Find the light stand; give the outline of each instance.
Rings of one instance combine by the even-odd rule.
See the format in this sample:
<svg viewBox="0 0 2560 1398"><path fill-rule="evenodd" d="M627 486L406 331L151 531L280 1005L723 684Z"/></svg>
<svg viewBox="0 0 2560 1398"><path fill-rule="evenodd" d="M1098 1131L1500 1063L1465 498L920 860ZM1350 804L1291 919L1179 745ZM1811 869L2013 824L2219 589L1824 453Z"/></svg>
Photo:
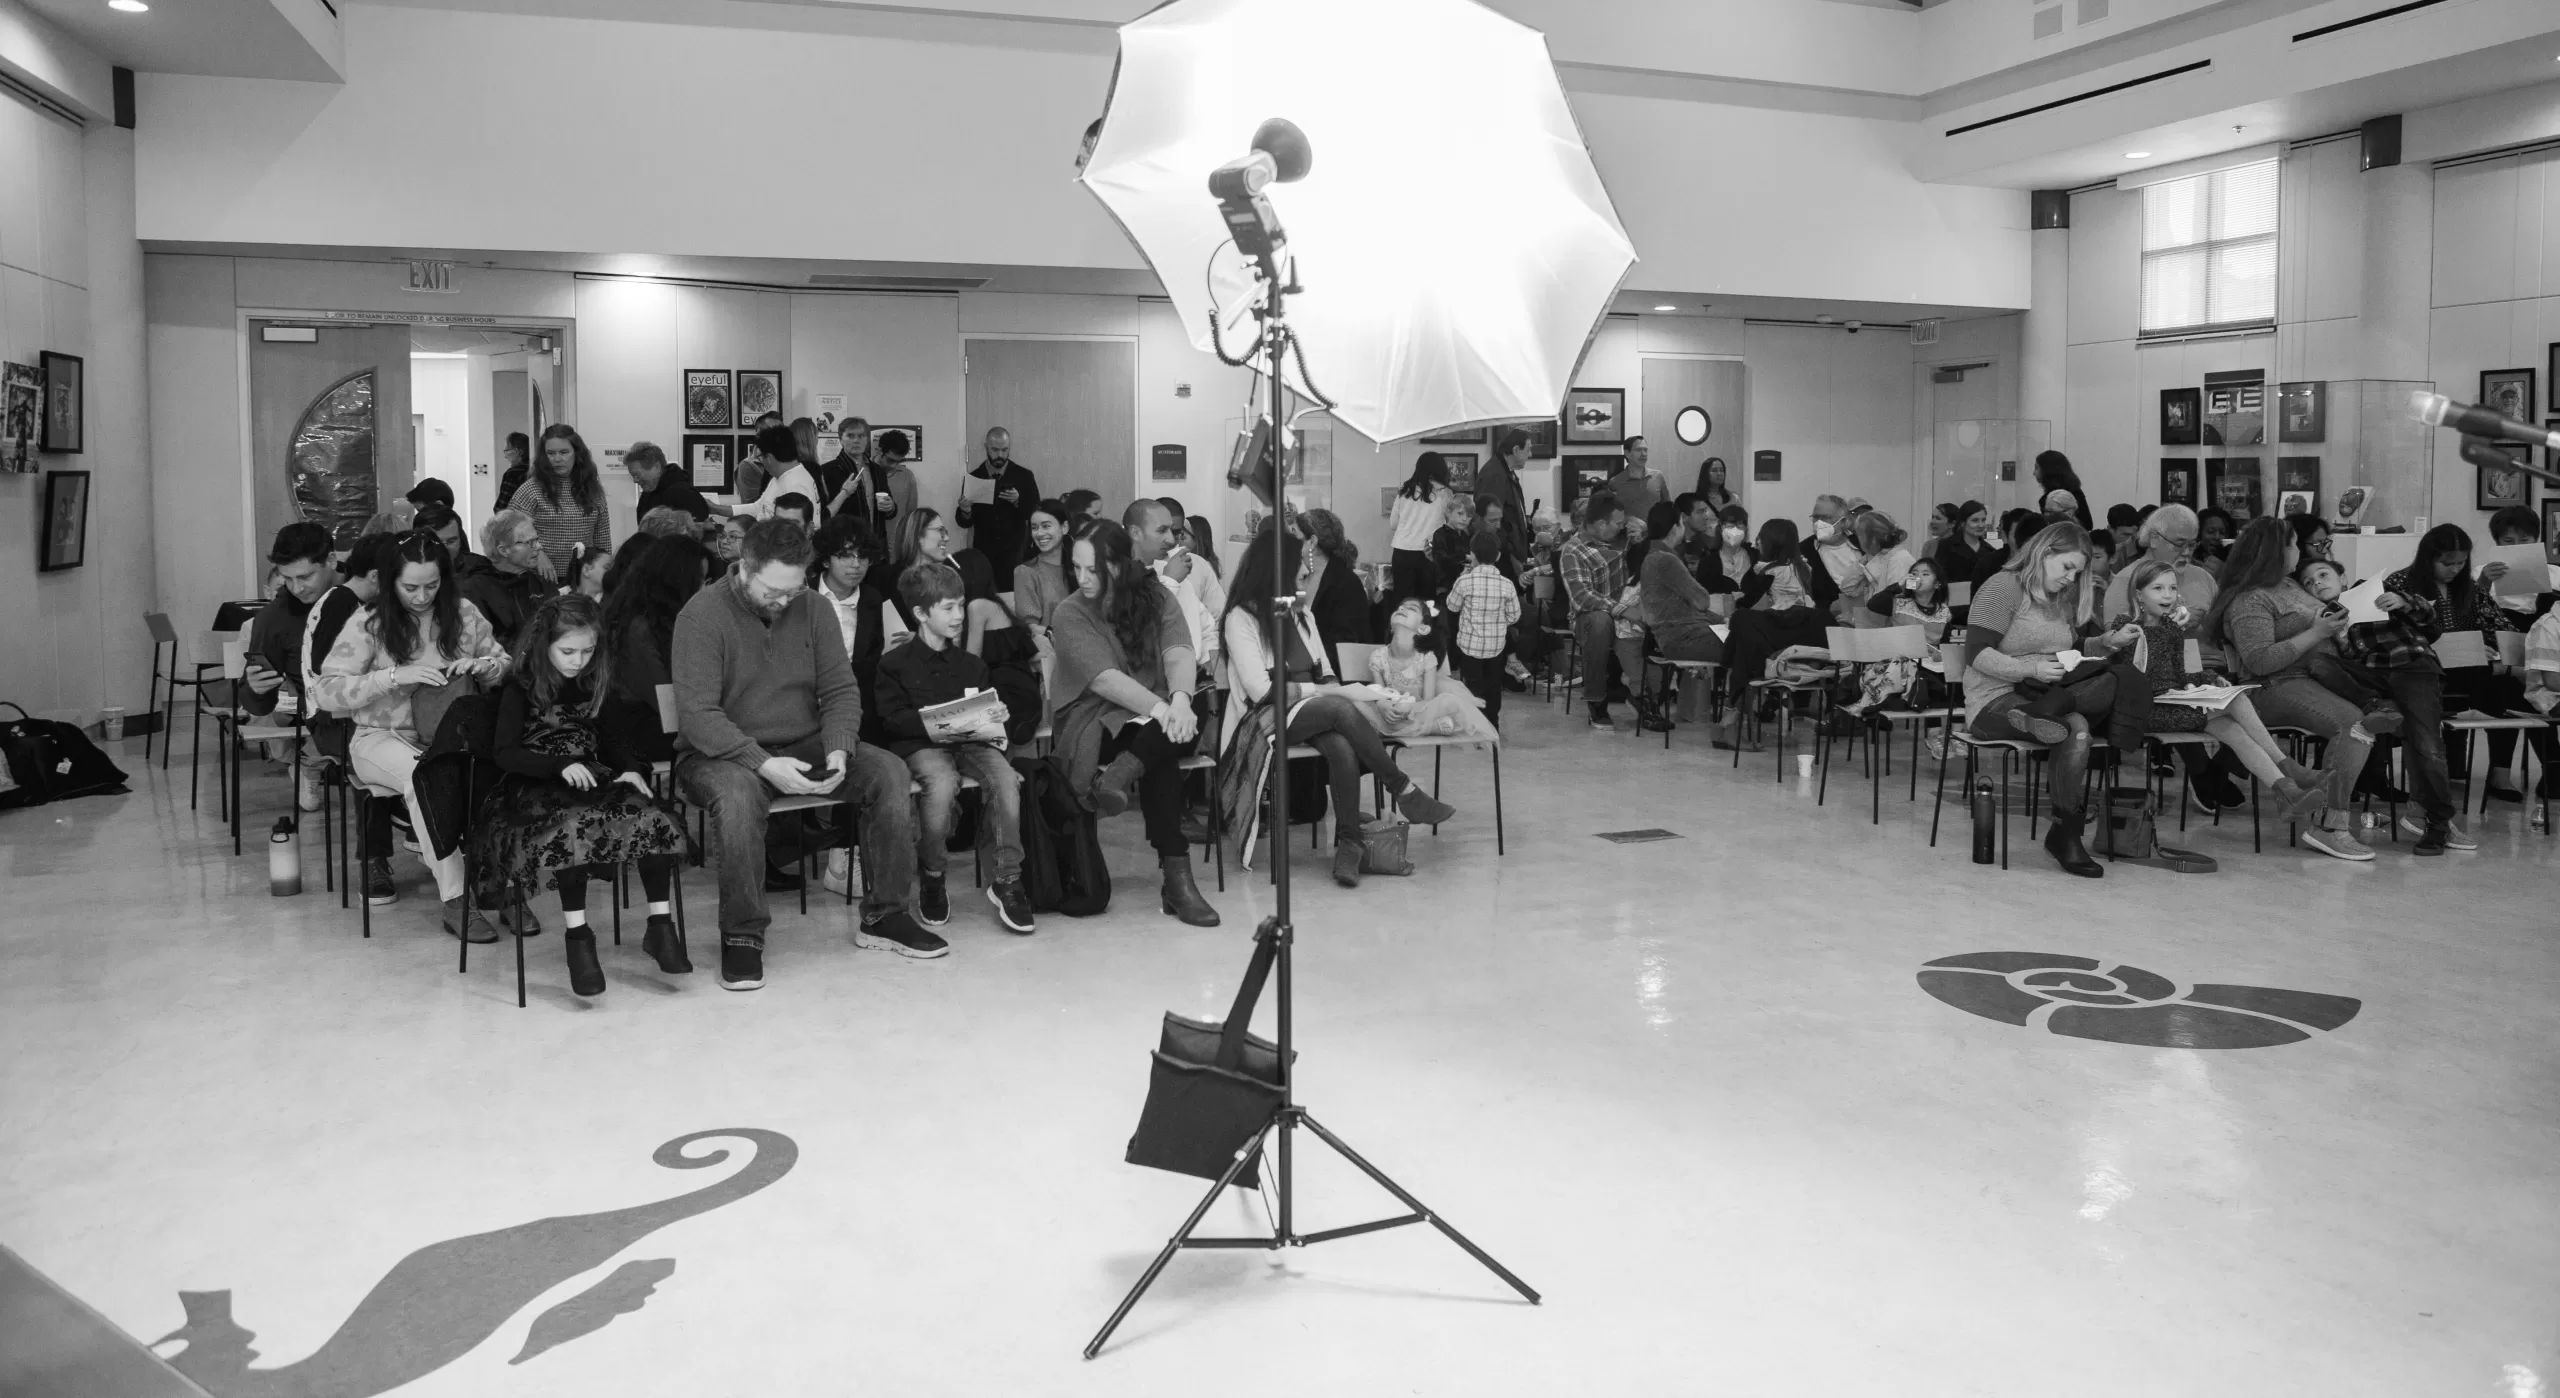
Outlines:
<svg viewBox="0 0 2560 1398"><path fill-rule="evenodd" d="M1313 1118L1294 1096L1291 887L1287 765L1287 642L1297 599L1276 534L1288 525L1284 509L1286 474L1281 438L1285 415L1282 363L1296 343L1286 321L1285 296L1301 289L1294 281L1294 258L1285 277L1278 262L1285 238L1256 184L1233 198L1212 179L1240 248L1254 257L1261 291L1255 311L1270 390L1270 495L1274 600L1267 616L1271 679L1266 701L1275 709L1266 784L1271 810L1269 832L1276 911L1257 928L1256 940L1275 957L1277 974L1276 1039L1280 1104L1187 1217L1083 1351L1091 1361L1178 1251L1186 1249L1295 1248L1426 1221L1534 1305L1540 1295ZM1295 1231L1293 1137L1300 1127L1310 1132L1408 1208L1403 1215L1302 1234ZM1277 1131L1277 1212L1272 1234L1262 1237L1197 1237L1193 1232L1216 1201ZM1289 126L1286 133L1297 140L1297 175L1307 168L1303 139ZM1263 234L1258 247L1244 221L1258 212ZM1258 149L1264 142L1276 121L1256 134ZM1235 207L1249 198L1250 213Z"/></svg>

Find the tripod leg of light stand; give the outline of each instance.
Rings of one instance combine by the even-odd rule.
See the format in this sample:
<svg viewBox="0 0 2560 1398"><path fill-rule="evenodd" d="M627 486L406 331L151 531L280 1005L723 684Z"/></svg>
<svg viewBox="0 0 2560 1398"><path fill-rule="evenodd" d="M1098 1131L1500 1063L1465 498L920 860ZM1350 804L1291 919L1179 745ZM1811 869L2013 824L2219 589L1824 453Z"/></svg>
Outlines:
<svg viewBox="0 0 2560 1398"><path fill-rule="evenodd" d="M1312 1243L1417 1221L1427 1222L1534 1305L1541 1301L1538 1293L1429 1209L1300 1108L1296 1117L1305 1127L1412 1211L1416 1217L1355 1226L1309 1235L1300 1242Z"/></svg>
<svg viewBox="0 0 2560 1398"><path fill-rule="evenodd" d="M1218 1198L1231 1186L1248 1162L1257 1158L1264 1143L1280 1118L1276 1116L1258 1132L1248 1147L1238 1152L1226 1171L1210 1189L1149 1266L1083 1351L1084 1359L1093 1359L1177 1252L1188 1246L1215 1247L1279 1247L1282 1238L1194 1240L1189 1236Z"/></svg>

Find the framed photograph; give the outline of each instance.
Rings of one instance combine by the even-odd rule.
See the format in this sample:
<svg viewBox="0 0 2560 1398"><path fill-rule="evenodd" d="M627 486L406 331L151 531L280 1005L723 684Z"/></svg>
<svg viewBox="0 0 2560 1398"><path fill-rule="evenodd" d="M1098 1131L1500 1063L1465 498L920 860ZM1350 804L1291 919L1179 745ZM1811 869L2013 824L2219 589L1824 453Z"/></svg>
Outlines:
<svg viewBox="0 0 2560 1398"><path fill-rule="evenodd" d="M2476 508L2483 511L2530 504L2531 478L2522 469L2475 465ZM2531 447L2520 443L2497 443L2492 446L2521 466L2530 459Z"/></svg>
<svg viewBox="0 0 2560 1398"><path fill-rule="evenodd" d="M2360 518L2370 499L2371 492L2365 486L2348 486L2337 494L2329 521L2334 533L2358 528Z"/></svg>
<svg viewBox="0 0 2560 1398"><path fill-rule="evenodd" d="M79 568L85 561L85 535L91 473L87 471L50 471L45 478L43 525L39 573Z"/></svg>
<svg viewBox="0 0 2560 1398"><path fill-rule="evenodd" d="M1562 442L1566 445L1617 445L1628 435L1625 410L1625 390L1616 388L1576 388L1568 391L1564 404Z"/></svg>
<svg viewBox="0 0 2560 1398"><path fill-rule="evenodd" d="M2276 489L2280 496L2299 494L2310 496L2313 504L2303 512L2316 514L2320 487L2320 458L2307 456L2278 457ZM2280 501L2279 516L2292 512L2283 509Z"/></svg>
<svg viewBox="0 0 2560 1398"><path fill-rule="evenodd" d="M2201 412L2201 390L2193 387L2161 390L2159 442L2163 445L2198 445L2200 440Z"/></svg>
<svg viewBox="0 0 2560 1398"><path fill-rule="evenodd" d="M2279 442L2320 442L2325 440L2325 381L2304 381L2281 383L2278 389Z"/></svg>
<svg viewBox="0 0 2560 1398"><path fill-rule="evenodd" d="M2226 510L2235 525L2245 524L2266 513L2265 488L2260 459L2255 457L2212 458L2206 461L2206 484L2209 502Z"/></svg>
<svg viewBox="0 0 2560 1398"><path fill-rule="evenodd" d="M1561 468L1565 505L1569 508L1606 484L1624 465L1624 456L1614 455L1586 455L1563 458Z"/></svg>
<svg viewBox="0 0 2560 1398"><path fill-rule="evenodd" d="M870 430L871 440L874 451L885 459L919 462L923 459L922 432L920 425L885 425L873 425ZM905 434L907 449L903 455L891 457L880 449L881 438L891 430Z"/></svg>
<svg viewBox="0 0 2560 1398"><path fill-rule="evenodd" d="M2163 458L2160 463L2159 501L2163 504L2177 504L2196 509L2201 503L2198 491L2198 460L2193 458Z"/></svg>
<svg viewBox="0 0 2560 1398"><path fill-rule="evenodd" d="M726 436L688 434L682 438L682 467L687 473L689 482L704 493L733 494L734 441Z"/></svg>
<svg viewBox="0 0 2560 1398"><path fill-rule="evenodd" d="M718 430L732 428L736 421L734 406L735 387L731 370L684 370L685 426L693 430Z"/></svg>
<svg viewBox="0 0 2560 1398"><path fill-rule="evenodd" d="M2278 496L2277 517L2281 519L2293 516L2314 514L2311 493L2299 491L2280 491Z"/></svg>
<svg viewBox="0 0 2560 1398"><path fill-rule="evenodd" d="M1524 425L1531 434L1530 460L1552 460L1558 456L1560 447L1559 424L1558 419L1548 418Z"/></svg>
<svg viewBox="0 0 2560 1398"><path fill-rule="evenodd" d="M751 427L755 420L767 413L783 413L783 376L781 371L741 370L736 374L737 422L741 428Z"/></svg>
<svg viewBox="0 0 2560 1398"><path fill-rule="evenodd" d="M1443 453L1443 459L1448 469L1452 490L1459 494L1471 496L1475 493L1476 481L1480 460L1480 453Z"/></svg>
<svg viewBox="0 0 2560 1398"><path fill-rule="evenodd" d="M2528 367L2482 371L2479 377L2479 404L2503 416L2521 421L2530 421L2534 415L2536 401L2536 370Z"/></svg>
<svg viewBox="0 0 2560 1398"><path fill-rule="evenodd" d="M2547 352L2549 361L2546 382L2550 396L2549 409L2554 413L2560 413L2560 341L2548 344Z"/></svg>
<svg viewBox="0 0 2560 1398"><path fill-rule="evenodd" d="M45 351L40 353L43 393L39 451L79 454L85 450L84 378L85 366L81 357Z"/></svg>
<svg viewBox="0 0 2560 1398"><path fill-rule="evenodd" d="M1419 441L1424 445L1485 445L1489 439L1489 428L1477 428L1424 436Z"/></svg>
<svg viewBox="0 0 2560 1398"><path fill-rule="evenodd" d="M2552 564L2560 564L2560 498L2545 498L2541 507L2546 557Z"/></svg>
<svg viewBox="0 0 2560 1398"><path fill-rule="evenodd" d="M35 470L34 453L42 407L41 373L35 367L13 363L0 364L0 472L29 473Z"/></svg>

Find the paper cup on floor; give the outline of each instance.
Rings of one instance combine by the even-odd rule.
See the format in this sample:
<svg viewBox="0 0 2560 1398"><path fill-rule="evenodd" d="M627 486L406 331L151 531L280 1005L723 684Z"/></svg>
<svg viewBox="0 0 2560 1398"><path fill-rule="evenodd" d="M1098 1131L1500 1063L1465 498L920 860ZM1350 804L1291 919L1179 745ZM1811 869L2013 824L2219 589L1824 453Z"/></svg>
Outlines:
<svg viewBox="0 0 2560 1398"><path fill-rule="evenodd" d="M124 736L125 710L116 706L103 706L100 712L101 729L105 742L120 742Z"/></svg>
<svg viewBox="0 0 2560 1398"><path fill-rule="evenodd" d="M1808 778L1813 774L1814 756L1810 754L1798 754L1796 759L1800 778Z"/></svg>

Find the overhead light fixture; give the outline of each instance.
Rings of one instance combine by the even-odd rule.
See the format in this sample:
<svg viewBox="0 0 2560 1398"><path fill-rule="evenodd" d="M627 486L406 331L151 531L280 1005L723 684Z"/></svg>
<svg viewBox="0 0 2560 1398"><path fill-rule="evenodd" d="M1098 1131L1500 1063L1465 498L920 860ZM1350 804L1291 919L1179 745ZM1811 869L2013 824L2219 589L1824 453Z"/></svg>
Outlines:
<svg viewBox="0 0 2560 1398"><path fill-rule="evenodd" d="M120 12L133 13L148 12L149 6L144 0L108 0L109 7Z"/></svg>
<svg viewBox="0 0 2560 1398"><path fill-rule="evenodd" d="M1671 312L1677 309L1675 305L1668 303L1654 305L1653 310L1657 312Z"/></svg>
<svg viewBox="0 0 2560 1398"><path fill-rule="evenodd" d="M2127 151L2124 158L2134 160L2150 158L2152 152L2144 151Z"/></svg>

